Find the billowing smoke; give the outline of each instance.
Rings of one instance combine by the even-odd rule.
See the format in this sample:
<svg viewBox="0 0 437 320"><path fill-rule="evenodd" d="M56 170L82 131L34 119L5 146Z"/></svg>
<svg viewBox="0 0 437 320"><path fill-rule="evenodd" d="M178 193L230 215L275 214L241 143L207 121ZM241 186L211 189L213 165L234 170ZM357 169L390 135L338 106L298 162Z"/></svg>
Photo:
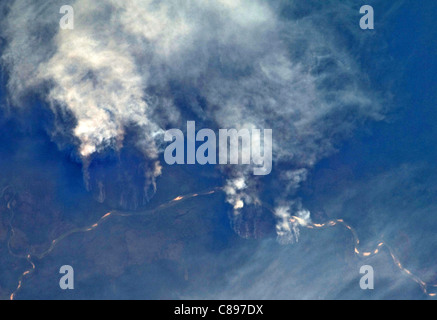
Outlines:
<svg viewBox="0 0 437 320"><path fill-rule="evenodd" d="M244 128L273 129L273 178L255 177L247 166L220 167L227 179L224 189L232 209L231 217L234 228L244 237L256 236L258 219L266 212L261 206L263 190L276 190L269 200L274 208L272 213L277 221L277 233L280 241L286 243L298 240L298 226L289 219L295 215L306 221L310 220L309 212L304 209L296 194L312 168L319 160L335 151L335 144L343 139L361 122L367 119L381 120L381 105L367 92L361 71L338 39L336 31L326 21L326 13L335 20L335 10L344 10L350 2L330 2L316 7L318 11L284 17L283 10L290 12L306 4L297 1L225 0L208 1L202 0L124 0L78 0L70 2L75 11L75 30L59 29L59 9L66 1L48 0L30 4L24 0L16 0L2 6L1 36L6 39L7 45L1 59L9 74L9 92L14 105L20 105L21 98L31 91L39 92L57 115L70 114L76 121L71 133L74 137L86 171L94 156L109 150L122 150L128 129L136 133L136 147L144 157L145 190L155 185L162 168L158 162L164 130L170 128L184 128L184 124L193 117L208 126L219 128ZM99 190L100 198L104 197L104 190ZM348 28L348 18L343 25Z"/></svg>

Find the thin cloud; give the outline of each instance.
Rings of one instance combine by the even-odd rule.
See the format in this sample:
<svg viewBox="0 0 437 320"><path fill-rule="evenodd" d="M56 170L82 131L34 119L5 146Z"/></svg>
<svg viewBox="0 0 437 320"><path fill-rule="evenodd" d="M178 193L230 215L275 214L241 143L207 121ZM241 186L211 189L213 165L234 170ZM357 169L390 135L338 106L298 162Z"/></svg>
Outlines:
<svg viewBox="0 0 437 320"><path fill-rule="evenodd" d="M3 20L1 34L8 42L1 59L9 71L9 93L16 103L28 91L39 91L53 110L62 110L73 115L76 122L72 131L86 170L94 155L109 149L121 150L128 127L135 127L137 147L151 164L144 173L147 184L155 185L161 168L158 162L164 130L170 127L184 127L188 112L201 120L218 128L246 128L273 129L273 173L275 186L279 191L270 202L276 207L280 242L289 242L297 239L296 227L286 223L295 214L296 192L312 168L319 160L335 151L335 146L364 120L383 120L383 109L379 99L368 92L362 71L336 36L336 32L322 13L337 11L340 3L320 6L314 14L286 19L281 15L282 1L274 1L270 4L259 0L173 1L130 0L121 2L110 0L101 1L79 0L70 2L75 10L75 30L60 30L58 25L60 1L46 1L43 5L29 4L23 0L17 0L5 6L7 13ZM222 169L226 179L227 200L233 208L230 217L237 232L247 237L255 236L256 227L241 232L240 227L258 223L251 207L257 207L261 197L258 185L262 178L252 176L250 167L227 167ZM178 102L181 95L187 103ZM48 88L47 94L41 88Z"/></svg>

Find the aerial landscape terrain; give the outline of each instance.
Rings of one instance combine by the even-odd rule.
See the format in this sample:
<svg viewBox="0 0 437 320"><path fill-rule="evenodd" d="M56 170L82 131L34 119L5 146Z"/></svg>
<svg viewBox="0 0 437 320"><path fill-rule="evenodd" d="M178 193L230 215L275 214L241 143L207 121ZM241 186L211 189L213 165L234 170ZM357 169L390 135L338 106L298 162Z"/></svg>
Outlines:
<svg viewBox="0 0 437 320"><path fill-rule="evenodd" d="M437 2L404 0L210 0L0 0L0 300L232 300L368 300L435 300L437 295L437 44Z"/></svg>

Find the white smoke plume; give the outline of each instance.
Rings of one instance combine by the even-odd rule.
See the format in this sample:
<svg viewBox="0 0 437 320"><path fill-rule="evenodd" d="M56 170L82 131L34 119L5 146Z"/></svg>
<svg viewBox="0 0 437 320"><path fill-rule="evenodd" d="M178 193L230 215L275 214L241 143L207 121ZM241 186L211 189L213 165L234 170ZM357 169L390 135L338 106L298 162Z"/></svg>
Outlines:
<svg viewBox="0 0 437 320"><path fill-rule="evenodd" d="M319 6L316 13L285 18L281 13L284 1L238 0L164 0L160 1L148 0L83 0L69 1L75 11L75 30L59 29L59 9L65 1L53 0L29 3L24 0L15 0L2 5L1 35L7 44L2 56L2 63L8 70L10 96L16 105L20 105L20 98L30 91L40 91L55 113L71 113L76 120L73 132L79 153L86 164L92 161L92 156L108 149L122 149L127 127L137 128L137 147L152 165L147 167L145 175L149 184L155 184L161 168L158 161L163 130L170 127L184 127L187 109L198 118L219 128L246 128L273 129L273 172L276 191L271 202L276 206L277 232L281 242L297 241L298 227L290 223L291 215L300 215L309 221L308 211L294 206L296 193L314 165L322 158L335 151L335 145L362 121L368 119L381 120L382 107L365 89L364 77L323 17L328 11L333 18L337 10L350 10L350 1L332 2ZM248 223L244 213L248 206L259 206L261 194L258 185L263 178L252 176L250 167L225 167L227 200L233 208L231 218L236 229ZM256 228L249 228L241 235L250 237ZM292 10L301 3L292 1L288 5ZM181 96L186 103L182 105L178 100Z"/></svg>

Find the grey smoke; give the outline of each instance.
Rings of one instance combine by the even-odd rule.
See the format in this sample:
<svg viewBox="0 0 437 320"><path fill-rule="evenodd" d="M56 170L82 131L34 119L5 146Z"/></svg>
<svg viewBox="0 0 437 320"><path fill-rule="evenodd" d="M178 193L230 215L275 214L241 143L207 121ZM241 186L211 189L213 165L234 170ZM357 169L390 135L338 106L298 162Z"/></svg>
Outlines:
<svg viewBox="0 0 437 320"><path fill-rule="evenodd" d="M315 12L285 19L280 12L283 1L266 2L259 0L176 1L128 0L124 1L106 0L99 1L83 0L69 1L75 10L75 30L59 30L59 9L66 1L53 0L30 4L23 0L16 0L2 6L1 36L8 42L1 58L9 73L8 89L12 100L19 109L21 99L27 92L50 88L44 98L55 113L70 112L76 120L73 132L85 169L94 156L109 149L120 150L123 146L126 129L133 126L138 134L136 146L149 164L144 174L148 185L154 185L162 170L157 158L162 151L163 133L167 128L185 128L187 114L176 99L182 95L191 113L201 120L218 128L244 128L273 129L273 173L276 185L280 190L271 201L276 208L277 232L281 243L298 240L298 226L289 224L289 216L296 215L310 219L309 215L295 195L315 164L321 159L335 152L335 146L364 120L383 120L383 109L379 99L366 90L365 75L339 40L336 31L326 21L325 13L334 19L344 19L345 29L350 28L352 8L350 1L329 3L318 6ZM231 220L238 233L245 237L255 236L257 222L246 215L259 209L260 192L256 185L264 180L251 174L252 168L245 166L229 166L222 169L227 178L225 188L227 200L232 207ZM289 5L293 9L304 4L297 2Z"/></svg>

